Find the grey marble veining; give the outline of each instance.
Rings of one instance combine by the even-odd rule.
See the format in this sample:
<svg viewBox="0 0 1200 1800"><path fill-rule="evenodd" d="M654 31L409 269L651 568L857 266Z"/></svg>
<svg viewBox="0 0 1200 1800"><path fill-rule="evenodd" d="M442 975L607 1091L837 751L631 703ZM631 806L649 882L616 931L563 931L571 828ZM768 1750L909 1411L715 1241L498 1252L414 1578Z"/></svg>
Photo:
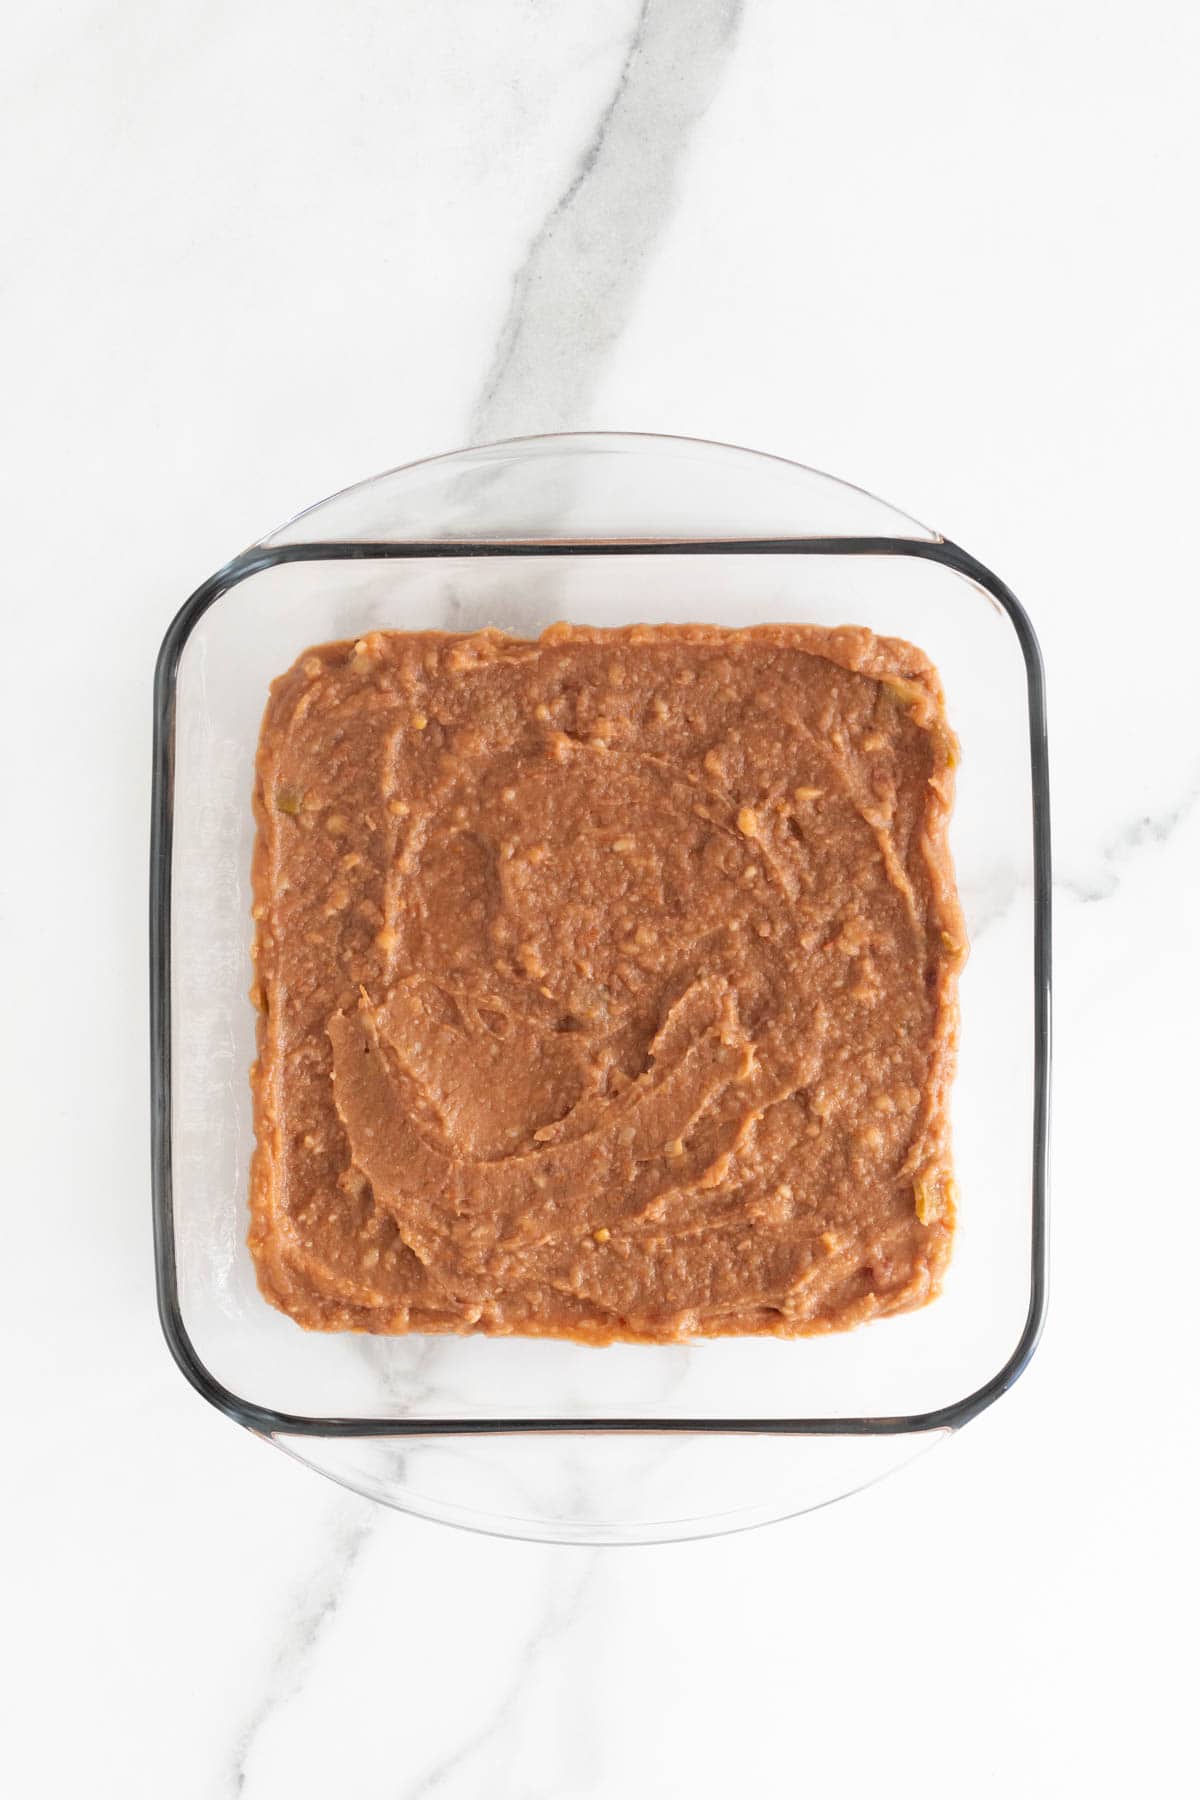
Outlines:
<svg viewBox="0 0 1200 1800"><path fill-rule="evenodd" d="M567 173L559 198L538 230L513 278L509 308L471 422L472 441L484 442L532 432L568 429L579 420L595 385L603 360L620 336L643 273L672 210L690 134L708 106L736 42L743 0L643 0L619 77L580 159Z"/></svg>
<svg viewBox="0 0 1200 1800"><path fill-rule="evenodd" d="M1164 845L1186 824L1200 801L1200 769L1195 769L1186 780L1178 797L1171 805L1154 813L1146 813L1122 825L1100 845L1091 868L1085 873L1068 873L1056 878L1056 887L1090 906L1109 900L1116 894L1130 866L1146 848Z"/></svg>
<svg viewBox="0 0 1200 1800"><path fill-rule="evenodd" d="M454 1784L459 1792L488 1792L496 1762L519 1767L523 1693L537 1680L547 1662L562 1651L564 1638L575 1630L595 1578L600 1551L575 1552L569 1562L547 1566L530 1628L512 1647L511 1659L487 1708L471 1722L449 1749L412 1777L403 1776L397 1789L397 1800L433 1800Z"/></svg>
<svg viewBox="0 0 1200 1800"><path fill-rule="evenodd" d="M379 1517L369 1502L348 1498L339 1503L334 1521L319 1557L295 1591L289 1610L281 1624L267 1678L251 1702L248 1715L238 1728L229 1755L228 1772L223 1791L233 1800L245 1793L257 1743L280 1706L304 1689L313 1664L320 1652L324 1633L333 1621Z"/></svg>

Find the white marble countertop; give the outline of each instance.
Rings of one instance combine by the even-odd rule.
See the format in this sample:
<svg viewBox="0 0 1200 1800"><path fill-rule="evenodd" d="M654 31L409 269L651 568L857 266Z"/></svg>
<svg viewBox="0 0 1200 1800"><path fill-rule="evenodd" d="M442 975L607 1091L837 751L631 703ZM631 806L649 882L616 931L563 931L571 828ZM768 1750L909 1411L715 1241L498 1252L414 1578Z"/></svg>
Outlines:
<svg viewBox="0 0 1200 1800"><path fill-rule="evenodd" d="M11 17L4 82L7 597L4 655L7 1236L3 1325L10 1467L4 1484L6 1792L211 1800L352 1793L364 1800L580 1800L791 1789L940 1796L1180 1791L1192 1733L1180 1604L1194 1545L1195 1075L1200 992L1200 755L1195 724L1200 612L1188 536L1196 489L1196 9L1183 5L790 4L790 0L411 0L406 6L68 0ZM145 909L151 664L166 622L190 590L230 554L306 503L380 468L474 439L589 425L692 433L771 449L857 481L949 533L1007 578L1032 613L1047 658L1055 802L1057 990L1051 1312L1041 1351L1014 1391L950 1444L856 1500L749 1536L676 1548L582 1551L493 1542L381 1511L278 1456L204 1406L170 1362L154 1313L149 1223Z"/></svg>

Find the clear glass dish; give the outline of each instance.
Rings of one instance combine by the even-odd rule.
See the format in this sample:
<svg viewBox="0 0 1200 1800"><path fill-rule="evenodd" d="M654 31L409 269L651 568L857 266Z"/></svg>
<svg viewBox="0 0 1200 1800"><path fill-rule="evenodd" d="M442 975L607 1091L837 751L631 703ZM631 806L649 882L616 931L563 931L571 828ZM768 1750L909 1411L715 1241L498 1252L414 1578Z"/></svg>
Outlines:
<svg viewBox="0 0 1200 1800"><path fill-rule="evenodd" d="M518 440L424 461L344 491L237 557L191 597L166 633L156 674L151 916L154 1211L160 1310L168 1343L186 1376L219 1410L347 1486L408 1511L500 1534L579 1542L658 1541L736 1529L815 1507L863 1486L978 1414L1011 1384L1031 1356L1043 1317L1049 1013L1049 833L1043 683L1036 639L1015 597L968 554L875 498L810 469L744 450L686 439L592 434ZM682 1347L586 1346L535 1340L306 1334L259 1297L246 1242L254 1017L248 998L252 764L268 684L307 644L381 628L500 628L531 635L558 618L587 623L804 621L860 624L917 642L939 665L963 755L951 838L973 947L962 981L962 1050L953 1106L961 1226L945 1292L929 1308L826 1338L719 1340Z"/></svg>

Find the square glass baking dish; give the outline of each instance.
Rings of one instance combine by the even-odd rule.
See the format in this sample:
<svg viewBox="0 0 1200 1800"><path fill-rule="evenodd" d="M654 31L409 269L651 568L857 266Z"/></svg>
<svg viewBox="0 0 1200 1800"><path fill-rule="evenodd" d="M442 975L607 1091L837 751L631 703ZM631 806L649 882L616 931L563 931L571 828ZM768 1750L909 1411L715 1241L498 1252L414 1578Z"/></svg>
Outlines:
<svg viewBox="0 0 1200 1800"><path fill-rule="evenodd" d="M1009 590L965 552L860 490L782 460L693 440L595 433L491 445L403 468L334 497L233 560L189 599L163 640L156 679L151 891L151 977L155 1232L160 1309L170 1348L194 1386L231 1417L355 1488L414 1511L511 1534L606 1541L698 1535L805 1509L861 1485L980 1412L1015 1379L1033 1351L1043 1314L1049 1019L1049 834L1043 680L1033 629ZM951 839L972 946L961 989L962 1036L952 1111L961 1221L945 1292L925 1309L826 1337L591 1347L543 1340L307 1334L259 1297L246 1243L254 1014L248 999L253 760L268 684L309 644L381 628L468 630L491 624L527 636L560 619L597 625L662 622L859 624L916 642L938 664L963 753Z"/></svg>

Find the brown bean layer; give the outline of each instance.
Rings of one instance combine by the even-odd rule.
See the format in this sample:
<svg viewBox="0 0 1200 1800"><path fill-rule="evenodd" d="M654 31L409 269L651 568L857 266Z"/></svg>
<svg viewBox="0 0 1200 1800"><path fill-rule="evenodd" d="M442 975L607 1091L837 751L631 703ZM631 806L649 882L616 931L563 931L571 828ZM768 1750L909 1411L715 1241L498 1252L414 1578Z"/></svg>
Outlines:
<svg viewBox="0 0 1200 1800"><path fill-rule="evenodd" d="M964 936L945 836L957 756L935 670L914 647L858 629L799 627L551 629L541 639L393 632L312 649L273 685L256 760L256 998L260 1006L250 1240L263 1293L305 1327L393 1332L443 1330L657 1341L736 1332L799 1336L922 1304L938 1290L955 1221L946 1117Z"/></svg>

